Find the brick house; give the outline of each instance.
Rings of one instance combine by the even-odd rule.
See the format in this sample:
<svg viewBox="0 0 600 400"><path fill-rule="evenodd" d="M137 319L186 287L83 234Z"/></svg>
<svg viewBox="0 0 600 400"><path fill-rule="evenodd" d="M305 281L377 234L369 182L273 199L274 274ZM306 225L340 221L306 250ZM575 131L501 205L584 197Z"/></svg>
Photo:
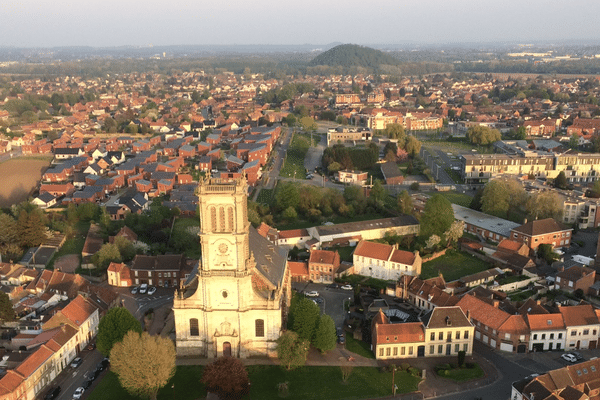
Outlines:
<svg viewBox="0 0 600 400"><path fill-rule="evenodd" d="M290 269L291 277L292 282L309 282L308 262L298 262L288 261L288 265Z"/></svg>
<svg viewBox="0 0 600 400"><path fill-rule="evenodd" d="M540 244L549 244L556 248L559 247L570 246L572 229L566 227L552 218L546 218L548 219L530 221L522 225L511 230L511 240L524 243L529 246L532 250L536 250Z"/></svg>
<svg viewBox="0 0 600 400"><path fill-rule="evenodd" d="M353 254L353 262L356 274L358 274L386 280L396 280L402 275L419 275L421 272L422 261L418 251L414 253L408 251L400 250L395 246L361 240L356 247Z"/></svg>
<svg viewBox="0 0 600 400"><path fill-rule="evenodd" d="M162 255L154 256L136 255L132 263L131 270L133 282L136 285L144 283L151 285L170 287L178 287L181 281L185 280L187 274L191 273L191 268L187 266L185 255L181 254L179 255Z"/></svg>
<svg viewBox="0 0 600 400"><path fill-rule="evenodd" d="M316 282L333 282L338 268L340 264L340 257L338 252L327 250L311 250L308 263L309 277L310 280Z"/></svg>
<svg viewBox="0 0 600 400"><path fill-rule="evenodd" d="M572 292L578 289L582 289L584 294L588 294L590 287L594 284L596 272L594 269L577 265L573 265L567 269L564 269L556 274L556 278L554 288Z"/></svg>

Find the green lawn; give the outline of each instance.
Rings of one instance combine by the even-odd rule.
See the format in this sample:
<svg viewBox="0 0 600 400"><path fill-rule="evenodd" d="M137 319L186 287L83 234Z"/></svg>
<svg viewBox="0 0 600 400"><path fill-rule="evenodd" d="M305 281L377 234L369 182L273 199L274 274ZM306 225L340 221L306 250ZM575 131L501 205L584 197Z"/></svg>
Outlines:
<svg viewBox="0 0 600 400"><path fill-rule="evenodd" d="M90 221L79 221L75 226L74 232L72 237L68 238L63 245L53 256L49 263L47 268L52 269L54 265L55 260L62 256L72 254L76 254L81 256L81 254L90 225Z"/></svg>
<svg viewBox="0 0 600 400"><path fill-rule="evenodd" d="M353 262L353 257L352 255L356 247L347 246L345 247L334 247L329 249L329 250L336 251L340 254L340 260L343 261Z"/></svg>
<svg viewBox="0 0 600 400"><path fill-rule="evenodd" d="M355 367L346 383L342 382L342 375L339 367L302 367L290 372L279 366L266 366L254 365L248 367L251 389L249 398L256 399L278 399L277 384L283 382L289 382L289 399L313 400L330 399L360 399L387 396L391 394L392 374L388 372L380 372L378 368L366 367ZM202 367L198 366L182 366L177 368L175 376L158 394L158 400L192 400L204 398L207 394L204 385L200 383ZM116 375L109 371L99 384L89 395L88 400L137 400L140 398L129 395L121 386ZM404 393L416 391L420 378L413 377L405 372L396 372L395 379L399 393Z"/></svg>
<svg viewBox="0 0 600 400"><path fill-rule="evenodd" d="M446 192L443 191L438 193L440 194L454 204L460 205L465 207L469 207L473 198L467 194L461 193L454 191L448 191Z"/></svg>
<svg viewBox="0 0 600 400"><path fill-rule="evenodd" d="M288 149L284 164L280 172L281 177L293 178L295 173L296 179L305 179L306 175L306 170L304 166L304 160L310 146L310 135L305 135L296 133L293 138L291 143Z"/></svg>
<svg viewBox="0 0 600 400"><path fill-rule="evenodd" d="M483 377L485 374L484 372L478 364L474 364L474 368L456 368L448 370L442 370L438 371L438 375L445 378L458 382L462 382Z"/></svg>
<svg viewBox="0 0 600 400"><path fill-rule="evenodd" d="M375 359L373 352L372 352L368 343L354 339L351 334L346 334L346 349L361 356L368 358Z"/></svg>
<svg viewBox="0 0 600 400"><path fill-rule="evenodd" d="M488 264L476 257L463 252L449 250L446 255L437 258L428 262L424 263L422 267L421 278L424 279L435 277L441 272L447 282L456 280L464 276L483 271L490 268Z"/></svg>

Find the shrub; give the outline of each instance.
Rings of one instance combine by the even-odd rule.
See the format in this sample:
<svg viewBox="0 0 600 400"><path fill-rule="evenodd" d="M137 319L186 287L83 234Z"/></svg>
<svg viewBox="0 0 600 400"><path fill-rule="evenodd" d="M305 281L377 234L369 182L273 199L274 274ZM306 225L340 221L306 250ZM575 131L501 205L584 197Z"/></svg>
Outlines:
<svg viewBox="0 0 600 400"><path fill-rule="evenodd" d="M403 371L407 371L410 367L410 364L408 363L402 363L400 366L400 367Z"/></svg>
<svg viewBox="0 0 600 400"><path fill-rule="evenodd" d="M418 369L413 367L409 367L411 368L408 368L408 373L412 376L416 377L420 377L421 375L421 371Z"/></svg>
<svg viewBox="0 0 600 400"><path fill-rule="evenodd" d="M468 363L465 363L466 368L471 369L475 368L475 363L470 362L466 362Z"/></svg>

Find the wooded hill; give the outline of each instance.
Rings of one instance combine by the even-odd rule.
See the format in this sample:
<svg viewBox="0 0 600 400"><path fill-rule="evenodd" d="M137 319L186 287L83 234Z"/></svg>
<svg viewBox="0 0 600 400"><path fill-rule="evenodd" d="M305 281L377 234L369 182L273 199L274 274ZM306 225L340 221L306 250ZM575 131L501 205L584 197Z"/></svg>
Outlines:
<svg viewBox="0 0 600 400"><path fill-rule="evenodd" d="M353 44L340 45L320 54L311 61L308 65L315 66L319 65L334 66L340 66L349 67L354 66L377 69L383 65L398 65L398 60L378 50Z"/></svg>

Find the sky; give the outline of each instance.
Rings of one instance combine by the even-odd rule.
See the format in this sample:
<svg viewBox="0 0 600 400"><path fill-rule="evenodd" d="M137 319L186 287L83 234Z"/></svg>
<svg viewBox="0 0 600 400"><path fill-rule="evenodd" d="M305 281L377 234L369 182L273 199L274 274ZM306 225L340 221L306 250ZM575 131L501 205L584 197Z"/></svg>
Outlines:
<svg viewBox="0 0 600 400"><path fill-rule="evenodd" d="M587 41L600 41L600 0L375 0L249 0L0 0L0 47L36 47L81 46L106 47L129 45L142 46L186 45L303 44L353 43L363 45L414 42L429 44L454 44L466 42L522 42L578 40Z"/></svg>

